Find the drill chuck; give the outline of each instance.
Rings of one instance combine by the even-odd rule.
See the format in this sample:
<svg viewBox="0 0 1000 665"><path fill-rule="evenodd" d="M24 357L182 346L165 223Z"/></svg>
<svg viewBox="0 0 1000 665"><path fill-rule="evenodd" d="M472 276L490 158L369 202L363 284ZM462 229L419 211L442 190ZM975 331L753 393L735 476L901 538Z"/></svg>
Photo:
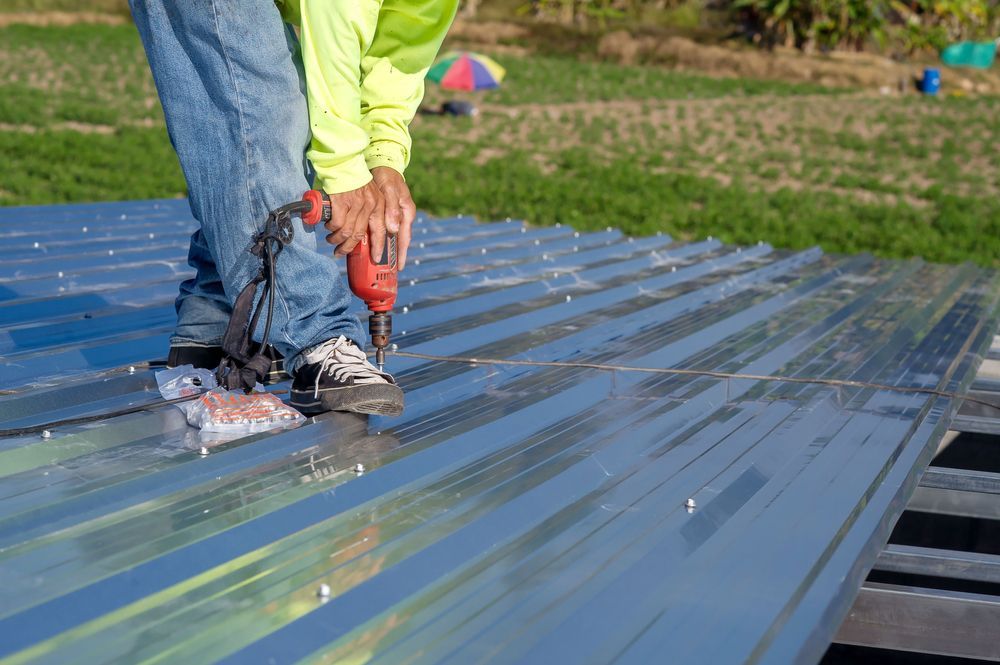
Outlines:
<svg viewBox="0 0 1000 665"><path fill-rule="evenodd" d="M378 312L370 315L369 320L369 331L373 345L376 349L376 361L380 368L384 365L385 347L388 346L392 330L391 315L387 312Z"/></svg>

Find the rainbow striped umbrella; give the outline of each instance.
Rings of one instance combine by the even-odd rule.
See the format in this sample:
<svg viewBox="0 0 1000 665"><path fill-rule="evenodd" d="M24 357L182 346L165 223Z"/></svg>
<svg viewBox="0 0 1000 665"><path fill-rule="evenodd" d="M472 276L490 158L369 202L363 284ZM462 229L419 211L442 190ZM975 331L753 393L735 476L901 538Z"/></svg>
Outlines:
<svg viewBox="0 0 1000 665"><path fill-rule="evenodd" d="M492 59L483 55L469 52L452 51L443 55L435 65L428 71L427 78L438 83L445 89L473 91L473 90L497 88L505 75L505 69Z"/></svg>

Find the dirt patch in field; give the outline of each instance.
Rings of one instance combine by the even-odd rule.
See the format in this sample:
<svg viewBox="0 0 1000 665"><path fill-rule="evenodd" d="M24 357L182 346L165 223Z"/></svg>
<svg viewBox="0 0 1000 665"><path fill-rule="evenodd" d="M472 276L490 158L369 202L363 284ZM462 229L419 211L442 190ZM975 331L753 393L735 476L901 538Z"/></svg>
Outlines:
<svg viewBox="0 0 1000 665"><path fill-rule="evenodd" d="M0 28L16 24L46 27L51 26L65 26L83 23L91 24L120 25L127 23L127 18L121 15L92 12L77 12L41 11L39 12L22 12L0 13Z"/></svg>
<svg viewBox="0 0 1000 665"><path fill-rule="evenodd" d="M671 65L681 69L703 72L715 75L816 83L832 87L861 88L886 92L911 92L924 65L901 63L874 54L837 52L826 55L808 55L796 50L779 48L769 53L755 48L730 45L705 45L683 37L636 36L622 30L608 33L598 42L598 55L603 59L624 64L646 63ZM942 81L943 91L985 94L1000 93L1000 75L990 70L961 70L942 67L945 71Z"/></svg>
<svg viewBox="0 0 1000 665"><path fill-rule="evenodd" d="M457 19L453 24L449 32L449 39L453 39L487 45L492 45L526 38L531 33L526 27L515 24L496 21L474 22Z"/></svg>
<svg viewBox="0 0 1000 665"><path fill-rule="evenodd" d="M658 173L686 173L714 179L724 185L737 181L756 189L826 192L863 202L923 208L930 204L924 192L943 177L939 165L945 145L923 139L924 115L944 110L918 112L894 98L868 92L847 95L765 96L738 99L628 100L517 105L482 104L475 124L464 132L448 132L448 139L475 149L473 163L479 166L517 151L535 154L538 165L550 168L567 149L584 148L595 162L612 161L628 155ZM1000 195L1000 182L994 174L991 141L964 141L946 186L953 192L981 196ZM951 108L956 128L968 123L961 114L973 118L982 112L982 105ZM437 119L428 128L420 122L416 132L437 131Z"/></svg>
<svg viewBox="0 0 1000 665"><path fill-rule="evenodd" d="M84 134L111 135L116 131L116 127L110 125L87 123L75 121L64 121L50 124L43 128L25 124L0 123L0 132L9 132L33 134L43 131L69 131ZM143 119L138 121L121 123L125 126L141 128L153 128L163 124L151 119Z"/></svg>

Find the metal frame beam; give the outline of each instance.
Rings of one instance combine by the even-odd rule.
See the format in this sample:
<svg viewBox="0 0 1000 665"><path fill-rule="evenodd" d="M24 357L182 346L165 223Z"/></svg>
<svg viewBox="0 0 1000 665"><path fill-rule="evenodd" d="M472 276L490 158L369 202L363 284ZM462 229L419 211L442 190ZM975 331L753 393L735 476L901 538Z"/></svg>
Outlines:
<svg viewBox="0 0 1000 665"><path fill-rule="evenodd" d="M838 643L940 655L1000 661L1000 639L997 634L1000 623L1000 597L931 589L871 583L865 583L834 641Z"/></svg>
<svg viewBox="0 0 1000 665"><path fill-rule="evenodd" d="M1000 555L889 544L878 557L874 569L880 571L920 575L1000 584Z"/></svg>
<svg viewBox="0 0 1000 665"><path fill-rule="evenodd" d="M926 470L906 509L922 512L1000 520L1000 473L996 473L931 466Z"/></svg>
<svg viewBox="0 0 1000 665"><path fill-rule="evenodd" d="M992 408L977 402L963 401L957 413L951 423L951 429L962 432L1000 435L1000 409ZM995 383L991 381L989 390L978 389L985 387L977 382L968 393L968 396L1000 406L1000 394L992 389Z"/></svg>

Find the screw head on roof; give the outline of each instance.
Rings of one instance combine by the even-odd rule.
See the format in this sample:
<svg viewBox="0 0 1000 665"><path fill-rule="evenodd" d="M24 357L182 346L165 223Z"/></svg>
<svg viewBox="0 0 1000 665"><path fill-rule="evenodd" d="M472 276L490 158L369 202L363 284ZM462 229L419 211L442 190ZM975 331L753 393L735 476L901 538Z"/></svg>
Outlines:
<svg viewBox="0 0 1000 665"><path fill-rule="evenodd" d="M632 237L628 237L627 241L630 243L634 243L634 238Z"/></svg>
<svg viewBox="0 0 1000 665"><path fill-rule="evenodd" d="M558 222L555 225L556 228L561 228L562 226L562 224Z"/></svg>
<svg viewBox="0 0 1000 665"><path fill-rule="evenodd" d="M331 587L327 584L323 583L318 587L317 592L317 596L321 598L329 598L331 594Z"/></svg>
<svg viewBox="0 0 1000 665"><path fill-rule="evenodd" d="M108 255L111 256L115 255L114 254L114 250L113 249L109 249L108 251Z"/></svg>
<svg viewBox="0 0 1000 665"><path fill-rule="evenodd" d="M398 344L394 343L393 342L390 346L390 349L395 352L396 351L399 349Z"/></svg>
<svg viewBox="0 0 1000 665"><path fill-rule="evenodd" d="M149 239L153 239L155 238L155 234L153 233L149 233L148 235Z"/></svg>
<svg viewBox="0 0 1000 665"><path fill-rule="evenodd" d="M505 220L506 223L510 223L512 220L512 218L510 217L506 217Z"/></svg>
<svg viewBox="0 0 1000 665"><path fill-rule="evenodd" d="M736 253L739 254L743 253L742 252L742 248L741 247L737 247L736 249Z"/></svg>
<svg viewBox="0 0 1000 665"><path fill-rule="evenodd" d="M353 470L356 474L360 475L364 473L365 472L365 468L363 464L363 463L358 462L353 468Z"/></svg>
<svg viewBox="0 0 1000 665"><path fill-rule="evenodd" d="M662 237L662 231L657 231L656 234L657 237Z"/></svg>
<svg viewBox="0 0 1000 665"><path fill-rule="evenodd" d="M578 252L579 249L578 246L574 246L573 248L573 252Z"/></svg>
<svg viewBox="0 0 1000 665"><path fill-rule="evenodd" d="M580 233L578 232L574 232L573 236L575 237L573 238L578 238L580 237Z"/></svg>
<svg viewBox="0 0 1000 665"><path fill-rule="evenodd" d="M566 295L565 297L565 301L568 302L572 301L571 300L571 295Z"/></svg>
<svg viewBox="0 0 1000 665"><path fill-rule="evenodd" d="M560 274L559 272L554 272L553 274L553 278L558 278Z"/></svg>
<svg viewBox="0 0 1000 665"><path fill-rule="evenodd" d="M712 241L714 236L710 235L706 237L708 241Z"/></svg>
<svg viewBox="0 0 1000 665"><path fill-rule="evenodd" d="M485 248L481 248L481 254L483 255L487 254L487 249Z"/></svg>
<svg viewBox="0 0 1000 665"><path fill-rule="evenodd" d="M460 219L461 219L465 216L461 213L456 216Z"/></svg>
<svg viewBox="0 0 1000 665"><path fill-rule="evenodd" d="M417 282L416 279L411 279L409 283L410 286L414 286Z"/></svg>
<svg viewBox="0 0 1000 665"><path fill-rule="evenodd" d="M133 366L129 366L128 369L128 373L131 374L135 374L136 370L137 369Z"/></svg>
<svg viewBox="0 0 1000 665"><path fill-rule="evenodd" d="M547 253L543 253L542 258L544 260L548 260L548 258L549 258Z"/></svg>
<svg viewBox="0 0 1000 665"><path fill-rule="evenodd" d="M406 330L402 330L400 333L401 336L405 336L407 333L407 331Z"/></svg>
<svg viewBox="0 0 1000 665"><path fill-rule="evenodd" d="M409 307L407 306L403 306L402 309L402 313L408 313L409 309Z"/></svg>
<svg viewBox="0 0 1000 665"><path fill-rule="evenodd" d="M40 248L40 243L36 241L33 243L33 247L37 249L38 248Z"/></svg>
<svg viewBox="0 0 1000 665"><path fill-rule="evenodd" d="M676 266L672 266L671 268L671 272L673 273L677 271L677 267Z"/></svg>
<svg viewBox="0 0 1000 665"><path fill-rule="evenodd" d="M526 228L522 226L520 230L521 233L526 233Z"/></svg>
<svg viewBox="0 0 1000 665"><path fill-rule="evenodd" d="M208 448L204 446L201 446L199 450L199 455L203 456L207 456L209 453Z"/></svg>
<svg viewBox="0 0 1000 665"><path fill-rule="evenodd" d="M420 264L420 260L418 259L414 259L414 264L415 266L419 266Z"/></svg>
<svg viewBox="0 0 1000 665"><path fill-rule="evenodd" d="M608 226L606 228L606 232L610 232L612 231L612 227Z"/></svg>
<svg viewBox="0 0 1000 665"><path fill-rule="evenodd" d="M418 245L418 247L422 249L425 248L425 244L424 242L420 242Z"/></svg>
<svg viewBox="0 0 1000 665"><path fill-rule="evenodd" d="M688 498L685 502L684 506L689 513L693 512L697 507L696 502L694 498Z"/></svg>
<svg viewBox="0 0 1000 665"><path fill-rule="evenodd" d="M539 239L535 239L533 244L537 246L540 245L540 241Z"/></svg>
<svg viewBox="0 0 1000 665"><path fill-rule="evenodd" d="M40 435L42 439L49 439L53 436L52 435L51 431L47 430L43 430Z"/></svg>
<svg viewBox="0 0 1000 665"><path fill-rule="evenodd" d="M759 246L763 246L764 244L765 243L761 240L758 240L757 245Z"/></svg>
<svg viewBox="0 0 1000 665"><path fill-rule="evenodd" d="M89 227L85 226L83 227L82 228L82 232L84 233L88 232L88 228Z"/></svg>
<svg viewBox="0 0 1000 665"><path fill-rule="evenodd" d="M120 217L121 220L125 220L127 217L127 215L125 214L121 214Z"/></svg>
<svg viewBox="0 0 1000 665"><path fill-rule="evenodd" d="M61 278L65 275L64 274L63 271L59 271L57 274L58 277Z"/></svg>

